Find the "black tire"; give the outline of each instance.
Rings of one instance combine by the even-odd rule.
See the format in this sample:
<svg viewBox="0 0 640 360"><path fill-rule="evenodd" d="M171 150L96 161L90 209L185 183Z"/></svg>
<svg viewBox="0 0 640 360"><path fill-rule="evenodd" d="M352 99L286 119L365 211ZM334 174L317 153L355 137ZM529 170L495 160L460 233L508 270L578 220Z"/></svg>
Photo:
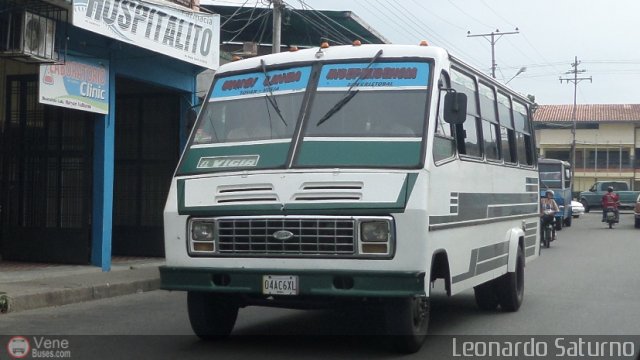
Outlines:
<svg viewBox="0 0 640 360"><path fill-rule="evenodd" d="M497 295L501 308L505 311L513 312L517 311L523 302L524 294L524 273L525 257L522 249L519 245L518 248L516 258L516 265L515 272L509 272L498 278L500 285L497 289Z"/></svg>
<svg viewBox="0 0 640 360"><path fill-rule="evenodd" d="M197 336L204 340L214 340L224 338L229 336L235 324L237 318L239 306L237 301L232 297L204 292L189 291L187 295L188 314L192 329Z"/></svg>
<svg viewBox="0 0 640 360"><path fill-rule="evenodd" d="M612 229L613 225L613 222L608 222L608 225L609 229Z"/></svg>
<svg viewBox="0 0 640 360"><path fill-rule="evenodd" d="M635 228L640 228L640 220L639 218L635 218L635 225L634 223Z"/></svg>
<svg viewBox="0 0 640 360"><path fill-rule="evenodd" d="M581 201L580 201L582 204L584 208L585 213L588 213L590 211L588 203L585 199L581 199Z"/></svg>
<svg viewBox="0 0 640 360"><path fill-rule="evenodd" d="M556 221L555 223L555 227L556 231L558 231L562 230L563 226L563 222L561 219L560 221Z"/></svg>
<svg viewBox="0 0 640 360"><path fill-rule="evenodd" d="M573 215L572 215L568 217L564 220L564 226L567 227L571 227L572 223L572 221Z"/></svg>
<svg viewBox="0 0 640 360"><path fill-rule="evenodd" d="M545 248L549 248L552 235L552 231L550 228L546 228L546 226L543 232L542 244Z"/></svg>
<svg viewBox="0 0 640 360"><path fill-rule="evenodd" d="M429 298L422 296L385 300L385 311L384 309L386 334L388 335L392 345L397 351L408 354L417 352L422 346L426 338L429 321Z"/></svg>
<svg viewBox="0 0 640 360"><path fill-rule="evenodd" d="M497 309L499 303L495 288L495 279L490 281L474 287L474 292L476 303L479 308L483 310L489 311L493 311Z"/></svg>

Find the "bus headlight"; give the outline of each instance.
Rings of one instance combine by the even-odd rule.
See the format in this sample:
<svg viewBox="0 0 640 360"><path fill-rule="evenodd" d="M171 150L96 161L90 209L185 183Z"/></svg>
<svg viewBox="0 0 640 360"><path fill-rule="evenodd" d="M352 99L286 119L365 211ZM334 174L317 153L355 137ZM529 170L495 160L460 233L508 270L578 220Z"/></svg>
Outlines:
<svg viewBox="0 0 640 360"><path fill-rule="evenodd" d="M387 242L390 237L390 227L388 221L369 221L365 222L362 222L360 231L361 235L361 240L364 242Z"/></svg>
<svg viewBox="0 0 640 360"><path fill-rule="evenodd" d="M360 252L363 255L387 256L392 252L393 230L391 220L387 219L360 219L359 228Z"/></svg>
<svg viewBox="0 0 640 360"><path fill-rule="evenodd" d="M215 239L215 223L211 221L200 221L196 220L191 222L190 231L190 248L191 252L197 253L206 252L213 252L215 249L214 241Z"/></svg>

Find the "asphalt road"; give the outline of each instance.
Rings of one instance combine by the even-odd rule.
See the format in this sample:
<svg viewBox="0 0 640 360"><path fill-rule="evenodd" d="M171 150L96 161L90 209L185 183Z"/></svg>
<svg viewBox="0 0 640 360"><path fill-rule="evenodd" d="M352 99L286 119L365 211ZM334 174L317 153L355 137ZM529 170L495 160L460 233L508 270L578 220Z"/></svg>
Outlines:
<svg viewBox="0 0 640 360"><path fill-rule="evenodd" d="M83 358L86 353L93 358L272 358L397 358L377 338L352 336L364 333L373 325L354 316L330 311L306 311L253 307L241 310L232 338L223 342L211 343L201 342L192 334L186 312L186 295L181 292L154 291L145 293L78 304L8 314L0 317L1 347L10 335L45 335L51 338L68 338L72 346L72 358ZM489 335L494 339L511 339L505 335L524 335L520 340L537 339L544 341L574 335L596 340L606 335L640 335L640 229L633 228L633 214L621 214L621 223L611 230L600 222L599 213L593 212L573 220L573 226L558 232L558 239L525 269L525 300L520 310L515 313L481 311L476 307L472 290L448 298L438 285L433 296L429 331L432 336L420 352L407 357L421 359L441 353L452 355L451 338L476 339ZM629 338L636 343L633 351L638 352L640 336Z"/></svg>

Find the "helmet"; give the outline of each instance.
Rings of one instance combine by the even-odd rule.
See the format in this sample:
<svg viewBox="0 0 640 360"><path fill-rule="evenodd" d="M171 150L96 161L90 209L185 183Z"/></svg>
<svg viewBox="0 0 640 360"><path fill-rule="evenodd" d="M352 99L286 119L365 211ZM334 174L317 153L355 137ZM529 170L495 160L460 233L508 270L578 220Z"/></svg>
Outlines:
<svg viewBox="0 0 640 360"><path fill-rule="evenodd" d="M609 192L613 192L614 188L612 186L608 186L607 191Z"/></svg>
<svg viewBox="0 0 640 360"><path fill-rule="evenodd" d="M547 189L545 193L545 195L552 194L550 195L554 196L554 191L550 189Z"/></svg>

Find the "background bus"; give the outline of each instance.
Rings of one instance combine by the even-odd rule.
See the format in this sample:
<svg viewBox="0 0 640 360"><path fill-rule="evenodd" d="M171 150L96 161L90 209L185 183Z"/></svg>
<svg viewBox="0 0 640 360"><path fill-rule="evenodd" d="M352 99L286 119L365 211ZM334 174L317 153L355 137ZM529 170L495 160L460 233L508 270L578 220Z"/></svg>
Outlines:
<svg viewBox="0 0 640 360"><path fill-rule="evenodd" d="M571 206L572 196L571 166L568 162L556 159L551 159L539 158L538 165L540 188L540 196L544 198L547 188L554 191L554 198L560 210L556 215L556 229L561 230L563 226L571 226L572 218L572 210Z"/></svg>

